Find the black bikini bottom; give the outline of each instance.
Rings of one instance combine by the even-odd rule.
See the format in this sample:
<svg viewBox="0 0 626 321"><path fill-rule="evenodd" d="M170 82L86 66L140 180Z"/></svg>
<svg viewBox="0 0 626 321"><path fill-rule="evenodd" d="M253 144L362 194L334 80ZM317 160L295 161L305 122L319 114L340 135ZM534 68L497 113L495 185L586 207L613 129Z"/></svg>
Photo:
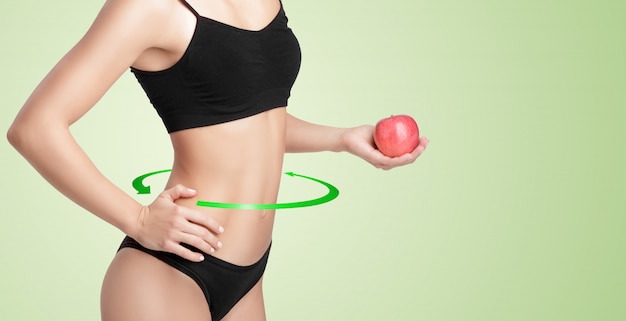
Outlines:
<svg viewBox="0 0 626 321"><path fill-rule="evenodd" d="M156 251L145 248L133 239L127 236L122 242L119 249L127 247L138 249L157 258L192 278L202 290L208 304L213 321L217 321L223 318L242 297L256 285L262 276L266 267L271 246L267 250L263 256L254 264L247 266L239 266L204 253L204 260L200 262L192 262L172 253ZM182 244L194 251L203 253L190 245Z"/></svg>

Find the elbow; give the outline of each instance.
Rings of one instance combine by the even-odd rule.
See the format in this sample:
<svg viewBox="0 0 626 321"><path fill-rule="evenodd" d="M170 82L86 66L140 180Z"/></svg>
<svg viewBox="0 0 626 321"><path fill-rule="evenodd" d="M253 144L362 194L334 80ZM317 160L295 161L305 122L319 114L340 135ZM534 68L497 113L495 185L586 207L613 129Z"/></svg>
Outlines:
<svg viewBox="0 0 626 321"><path fill-rule="evenodd" d="M64 126L55 121L46 120L42 118L38 119L27 119L16 119L7 131L6 136L8 141L18 152L24 156L30 155L40 149L41 145L49 145L58 143L59 136L58 132L65 130L69 131L69 126Z"/></svg>
<svg viewBox="0 0 626 321"><path fill-rule="evenodd" d="M17 124L13 123L6 133L6 136L8 141L15 149L19 150L20 146L22 145L23 139L23 135Z"/></svg>
<svg viewBox="0 0 626 321"><path fill-rule="evenodd" d="M15 121L8 130L6 134L7 139L10 144L19 152L23 154L25 149L30 145L34 144L34 140L38 138L41 139L43 133L38 133L34 126L30 124L23 122Z"/></svg>

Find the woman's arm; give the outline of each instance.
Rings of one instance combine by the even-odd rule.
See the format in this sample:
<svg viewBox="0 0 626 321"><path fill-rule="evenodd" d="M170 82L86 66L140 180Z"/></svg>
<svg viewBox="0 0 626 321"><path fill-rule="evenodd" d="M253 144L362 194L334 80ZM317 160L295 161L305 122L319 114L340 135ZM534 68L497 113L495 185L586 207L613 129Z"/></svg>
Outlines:
<svg viewBox="0 0 626 321"><path fill-rule="evenodd" d="M286 152L291 153L328 151L339 152L346 150L341 141L341 137L348 130L345 128L338 128L310 123L295 117L288 113L287 118Z"/></svg>
<svg viewBox="0 0 626 321"><path fill-rule="evenodd" d="M200 254L191 252L178 244L183 240L208 252L212 246L217 247L216 237L200 229L200 225L217 232L218 222L210 221L197 213L177 206L173 202L176 198L193 196L195 192L179 186L162 193L151 206L143 206L116 186L101 174L71 135L69 127L91 109L110 87L147 48L160 47L163 37L164 23L171 12L166 1L108 0L83 38L66 54L37 87L18 114L7 134L8 140L32 165L39 173L61 192L79 205L133 237L149 248L169 251L195 261L202 259ZM171 225L183 226L177 230L172 230ZM191 223L186 225L181 223L184 219ZM201 235L203 239L194 235Z"/></svg>
<svg viewBox="0 0 626 321"><path fill-rule="evenodd" d="M387 170L392 168L409 164L414 162L417 158L425 149L430 141L425 137L421 137L419 144L413 152L399 157L391 158L384 155L376 149L373 138L374 126L366 125L350 128L339 128L313 124L302 120L288 114L287 120L286 151L294 153L301 152L316 152L323 151L348 152L363 159L378 168Z"/></svg>

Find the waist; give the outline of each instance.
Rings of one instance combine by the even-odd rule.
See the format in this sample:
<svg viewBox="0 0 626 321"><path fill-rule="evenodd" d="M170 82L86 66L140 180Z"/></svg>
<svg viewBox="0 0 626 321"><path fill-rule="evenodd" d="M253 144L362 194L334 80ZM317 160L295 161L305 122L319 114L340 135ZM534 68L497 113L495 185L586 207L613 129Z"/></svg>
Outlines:
<svg viewBox="0 0 626 321"><path fill-rule="evenodd" d="M197 191L195 196L190 198L182 198L174 201L179 205L198 211L215 219L224 227L224 232L218 236L223 245L221 249L212 254L216 257L240 265L246 265L254 263L271 242L275 211L271 210L249 209L237 209L201 206L197 205L198 201L243 204L267 204L276 202L279 189L282 163L278 163L268 168L256 167L253 163L236 170L213 165L204 166L195 170L191 168L174 166L167 184L167 188L179 184Z"/></svg>
<svg viewBox="0 0 626 321"><path fill-rule="evenodd" d="M198 201L247 204L264 204L276 202L280 183L284 151L284 140L286 125L286 115L285 108L277 108L254 116L218 125L189 129L173 133L171 137L174 149L174 163L166 188L179 184L197 191L195 197L176 200L178 204L201 212L212 217L221 223L225 230L219 237L223 244L223 248L215 252L215 256L232 262L241 264L254 262L269 246L274 218L274 210L255 210L229 209L197 206Z"/></svg>
<svg viewBox="0 0 626 321"><path fill-rule="evenodd" d="M224 232L217 235L222 244L222 248L211 254L216 257L225 261L244 266L255 262L271 242L274 222L274 210L238 209L197 206L198 201L245 204L275 203L278 192L278 186L263 187L255 183L245 183L248 181L235 178L225 182L221 179L208 179L202 184L193 184L198 179L189 180L180 176L173 170L168 185L180 184L196 190L196 196L188 198L180 198L174 202L180 205L195 210L216 220L224 227Z"/></svg>

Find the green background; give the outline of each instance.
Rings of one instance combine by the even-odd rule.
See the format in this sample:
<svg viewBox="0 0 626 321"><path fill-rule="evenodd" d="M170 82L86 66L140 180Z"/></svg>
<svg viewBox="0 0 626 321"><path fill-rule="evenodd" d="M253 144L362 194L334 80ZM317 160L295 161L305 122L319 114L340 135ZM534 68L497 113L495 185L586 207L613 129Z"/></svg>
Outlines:
<svg viewBox="0 0 626 321"><path fill-rule="evenodd" d="M338 126L372 123L391 114L410 114L419 122L422 133L432 140L427 152L413 165L383 172L350 155L328 153L287 155L284 169L330 181L342 191L338 200L316 207L286 210L278 214L270 263L266 275L265 290L268 320L463 320L626 320L626 275L626 226L624 129L626 94L626 1L609 1L298 1L288 0L284 6L303 49L303 66L290 101L289 112L308 121ZM0 320L98 320L100 282L121 238L121 233L67 200L46 183L3 139L0 143L2 161L0 235ZM103 2L22 0L0 2L0 90L2 94L0 128L4 133L28 95L57 60L81 37ZM131 74L127 72L101 102L71 130L101 170L117 184L132 194L131 179L143 173L170 167L172 152L163 126ZM284 176L280 200L299 200L321 195L325 188ZM148 180L157 191L165 183L165 176ZM155 196L136 196L146 204Z"/></svg>

